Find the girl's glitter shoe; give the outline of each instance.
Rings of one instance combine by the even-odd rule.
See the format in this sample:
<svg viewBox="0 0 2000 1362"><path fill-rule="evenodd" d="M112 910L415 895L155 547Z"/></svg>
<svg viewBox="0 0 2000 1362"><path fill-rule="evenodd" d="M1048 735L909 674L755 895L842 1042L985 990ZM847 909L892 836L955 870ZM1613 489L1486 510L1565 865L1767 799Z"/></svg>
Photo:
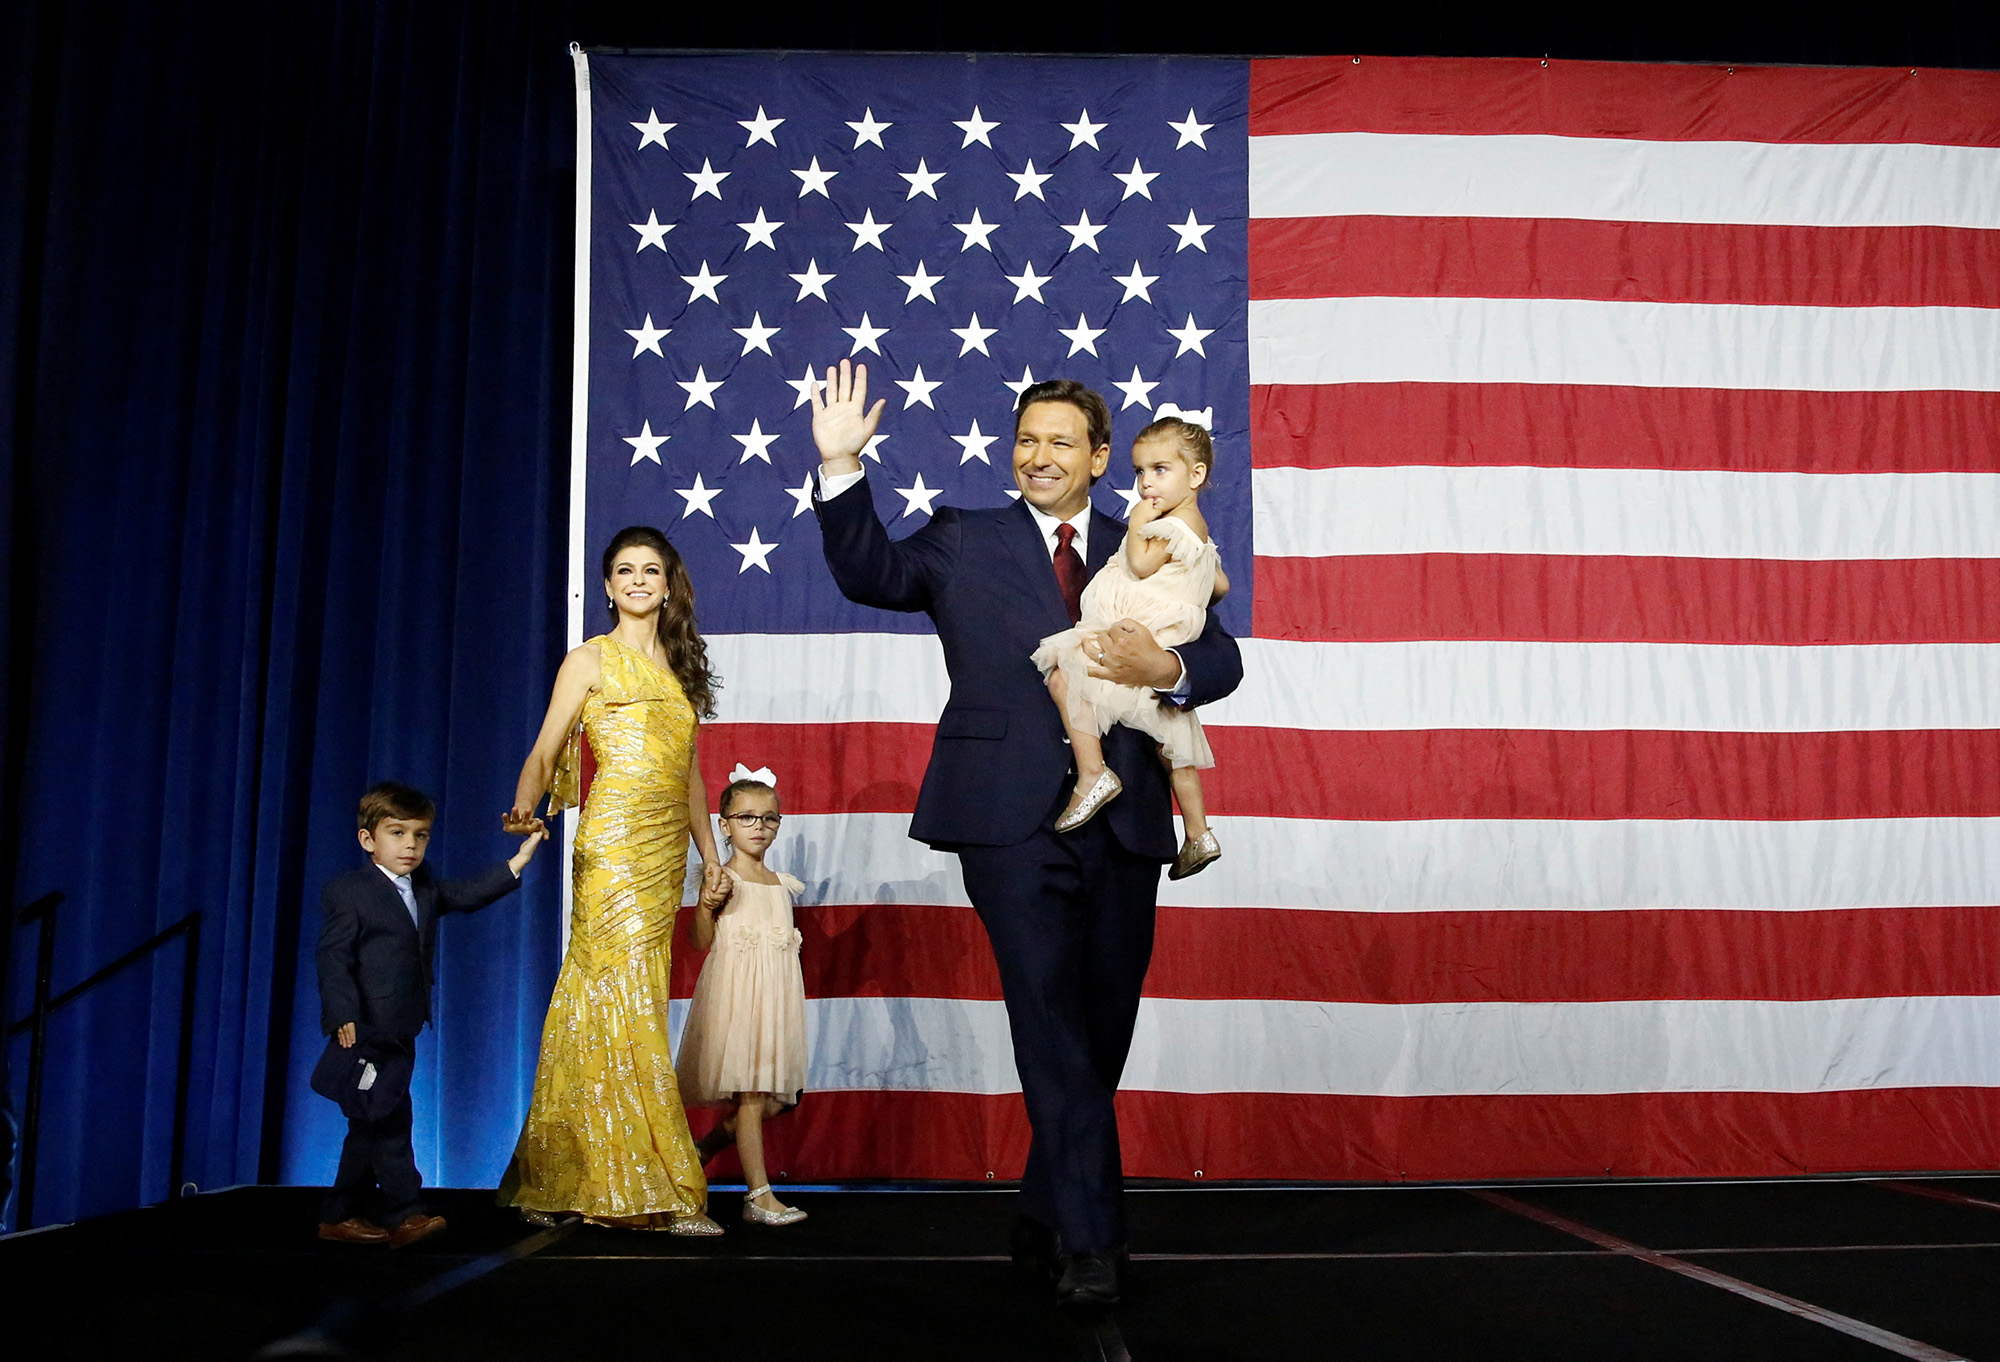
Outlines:
<svg viewBox="0 0 2000 1362"><path fill-rule="evenodd" d="M765 1210L755 1204L755 1199L769 1192L770 1188L767 1184L746 1192L742 1219L749 1224L774 1227L795 1224L808 1218L808 1212L791 1206L778 1211Z"/></svg>
<svg viewBox="0 0 2000 1362"><path fill-rule="evenodd" d="M1087 790L1055 821L1054 828L1059 832L1071 831L1085 824L1122 791L1122 783L1116 774L1107 766Z"/></svg>
<svg viewBox="0 0 2000 1362"><path fill-rule="evenodd" d="M1179 880L1197 873L1219 858L1221 853L1218 841L1212 830L1204 832L1201 837L1185 840L1169 872L1169 880Z"/></svg>

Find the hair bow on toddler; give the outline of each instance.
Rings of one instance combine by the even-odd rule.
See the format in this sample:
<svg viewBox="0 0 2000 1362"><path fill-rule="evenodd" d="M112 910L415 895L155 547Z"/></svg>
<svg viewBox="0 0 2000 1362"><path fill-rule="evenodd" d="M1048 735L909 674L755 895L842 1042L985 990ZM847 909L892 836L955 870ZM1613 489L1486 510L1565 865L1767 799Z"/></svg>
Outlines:
<svg viewBox="0 0 2000 1362"><path fill-rule="evenodd" d="M752 770L739 762L728 775L731 782L746 780L758 781L775 789L777 781L773 772L767 767L762 767Z"/></svg>
<svg viewBox="0 0 2000 1362"><path fill-rule="evenodd" d="M1199 409L1183 409L1172 403L1163 403L1157 410L1156 419L1174 417L1212 432L1213 407Z"/></svg>

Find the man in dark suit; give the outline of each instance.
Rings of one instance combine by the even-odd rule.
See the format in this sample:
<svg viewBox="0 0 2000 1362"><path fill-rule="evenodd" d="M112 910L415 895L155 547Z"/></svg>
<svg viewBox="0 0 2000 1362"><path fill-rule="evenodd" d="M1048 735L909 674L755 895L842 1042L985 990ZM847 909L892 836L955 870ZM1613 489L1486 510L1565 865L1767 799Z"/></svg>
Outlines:
<svg viewBox="0 0 2000 1362"><path fill-rule="evenodd" d="M538 822L512 858L466 880L440 881L424 864L436 808L427 796L407 786L385 781L372 787L360 800L358 840L372 864L330 880L322 892L323 923L316 954L323 1031L344 1049L360 1046L404 1060L393 1069L406 1073L418 1033L430 1019L437 921L445 913L475 911L512 892L546 832ZM322 1208L318 1237L337 1242L402 1246L444 1229L444 1218L427 1214L419 1200L421 1182L411 1142L412 1110L407 1087L389 1113L374 1120L350 1114L337 1174Z"/></svg>
<svg viewBox="0 0 2000 1362"><path fill-rule="evenodd" d="M1040 639L1074 624L1083 583L1119 546L1125 527L1090 507L1088 491L1110 461L1110 412L1100 395L1064 379L1028 387L1017 406L1013 465L1020 501L1004 510L941 509L915 535L892 542L873 507L858 456L877 426L884 404L867 407L866 369L842 361L814 402L813 434L822 459L816 503L827 561L844 595L860 604L929 614L936 627L952 686L910 827L914 838L959 855L969 896L987 931L999 969L1032 1134L1013 1246L1018 1266L1051 1275L1065 1304L1109 1304L1121 1292L1126 1235L1114 1098L1131 1039L1152 946L1158 878L1176 852L1168 777L1149 737L1118 727L1105 736L1104 757L1125 788L1098 816L1068 834L1053 830L1071 788L1074 770L1060 715L1031 656ZM1201 638L1170 652L1141 625L1125 619L1087 646L1095 675L1160 691L1164 703L1205 704L1229 694L1242 679L1238 646L1212 619Z"/></svg>

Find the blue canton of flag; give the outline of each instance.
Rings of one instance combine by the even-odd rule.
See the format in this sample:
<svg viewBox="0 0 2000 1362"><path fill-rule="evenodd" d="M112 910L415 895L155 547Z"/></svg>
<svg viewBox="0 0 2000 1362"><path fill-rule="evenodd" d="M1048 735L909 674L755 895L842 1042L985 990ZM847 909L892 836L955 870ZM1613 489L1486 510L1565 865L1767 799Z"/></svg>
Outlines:
<svg viewBox="0 0 2000 1362"><path fill-rule="evenodd" d="M1236 589L1217 611L1232 632L1249 633L1252 561L1247 343L1247 63L1199 59L863 57L590 57L588 364L584 468L585 632L594 632L594 550L626 523L663 526L690 565L704 633L928 632L926 619L852 606L827 574L809 494L815 468L807 384L844 356L868 365L871 396L889 399L879 434L865 455L869 487L893 536L914 532L938 506L997 507L1011 495L1012 405L1028 382L1073 377L1104 393L1115 413L1111 469L1093 493L1099 507L1121 517L1131 505L1130 440L1163 410L1208 413L1219 461L1201 503Z"/></svg>

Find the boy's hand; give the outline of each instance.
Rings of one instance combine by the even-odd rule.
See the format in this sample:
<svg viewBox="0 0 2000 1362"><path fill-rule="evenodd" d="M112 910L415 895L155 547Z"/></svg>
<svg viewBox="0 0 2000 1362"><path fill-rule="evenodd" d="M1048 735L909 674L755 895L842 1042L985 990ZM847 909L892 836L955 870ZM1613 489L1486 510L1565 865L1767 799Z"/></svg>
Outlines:
<svg viewBox="0 0 2000 1362"><path fill-rule="evenodd" d="M523 809L516 807L503 812L502 817L503 832L516 836L523 836L536 831L546 832L546 826L542 819L535 814L532 808Z"/></svg>
<svg viewBox="0 0 2000 1362"><path fill-rule="evenodd" d="M334 1039L344 1049L353 1047L356 1042L356 1023L349 1022L340 1026L334 1033Z"/></svg>
<svg viewBox="0 0 2000 1362"><path fill-rule="evenodd" d="M514 856L509 859L508 865L517 878L531 860L542 842L548 835L546 827L539 819L535 819Z"/></svg>

